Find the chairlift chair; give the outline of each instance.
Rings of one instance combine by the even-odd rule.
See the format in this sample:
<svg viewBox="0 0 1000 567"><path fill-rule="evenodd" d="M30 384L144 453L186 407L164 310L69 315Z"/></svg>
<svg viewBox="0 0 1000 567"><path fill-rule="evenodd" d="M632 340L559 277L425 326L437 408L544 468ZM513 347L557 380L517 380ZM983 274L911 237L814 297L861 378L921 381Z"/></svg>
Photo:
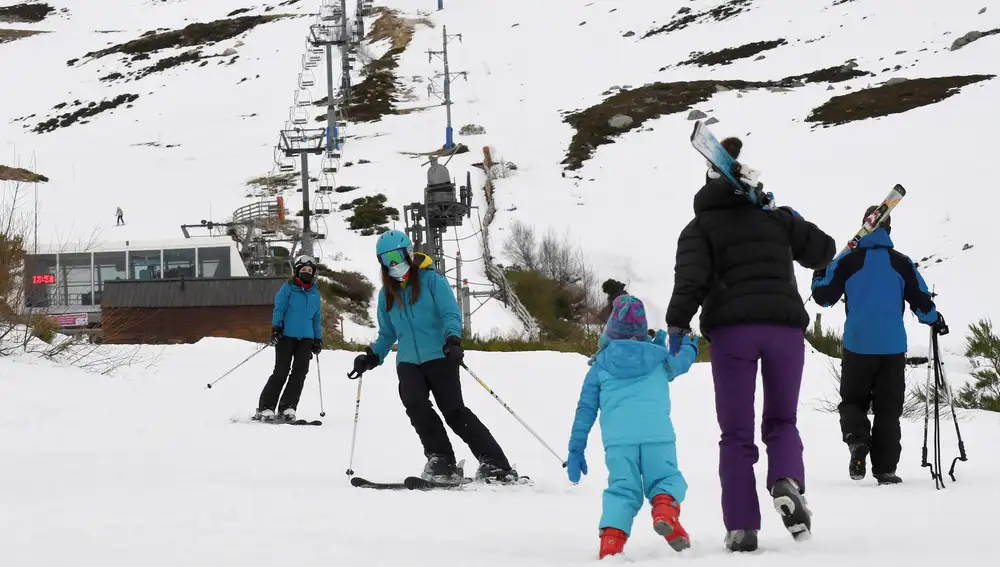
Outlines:
<svg viewBox="0 0 1000 567"><path fill-rule="evenodd" d="M296 171L296 161L292 158L286 157L281 160L279 164L279 171L283 173L288 173Z"/></svg>
<svg viewBox="0 0 1000 567"><path fill-rule="evenodd" d="M299 84L300 88L306 88L314 86L316 81L315 76L313 72L308 70L303 70L299 75Z"/></svg>
<svg viewBox="0 0 1000 567"><path fill-rule="evenodd" d="M320 4L319 19L322 21L333 21L337 19L336 10L334 5L326 4Z"/></svg>
<svg viewBox="0 0 1000 567"><path fill-rule="evenodd" d="M296 106L305 108L309 107L313 105L313 99L309 90L301 89L296 91L295 98L295 102Z"/></svg>

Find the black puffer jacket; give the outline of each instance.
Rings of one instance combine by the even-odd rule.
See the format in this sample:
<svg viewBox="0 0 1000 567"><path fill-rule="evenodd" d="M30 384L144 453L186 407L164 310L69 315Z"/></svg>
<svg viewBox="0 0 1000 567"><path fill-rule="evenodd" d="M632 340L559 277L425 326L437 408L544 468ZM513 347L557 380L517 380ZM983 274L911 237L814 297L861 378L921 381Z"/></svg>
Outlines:
<svg viewBox="0 0 1000 567"><path fill-rule="evenodd" d="M836 252L836 242L813 224L796 215L789 207L767 212L748 202L746 196L735 194L727 179L719 178L708 182L696 195L694 201L695 218L683 229L678 239L673 293L667 310L666 321L669 326L688 328L697 310L701 307L700 332L708 338L713 328L741 323L772 323L805 329L810 321L795 283L793 260L812 270L826 268Z"/></svg>

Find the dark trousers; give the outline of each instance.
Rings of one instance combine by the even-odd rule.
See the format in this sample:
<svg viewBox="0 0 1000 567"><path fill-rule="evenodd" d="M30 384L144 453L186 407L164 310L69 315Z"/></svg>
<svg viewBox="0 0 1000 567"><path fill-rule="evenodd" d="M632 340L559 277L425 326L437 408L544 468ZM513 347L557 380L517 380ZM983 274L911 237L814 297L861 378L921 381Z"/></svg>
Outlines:
<svg viewBox="0 0 1000 567"><path fill-rule="evenodd" d="M842 358L840 392L842 400L839 406L840 422L844 440L848 444L862 443L869 446L873 473L878 474L895 472L901 453L901 433L899 420L902 414L905 392L905 353L886 355L863 355L844 350ZM868 414L870 408L874 414L874 425L869 421Z"/></svg>
<svg viewBox="0 0 1000 567"><path fill-rule="evenodd" d="M420 364L401 363L396 366L399 379L399 394L407 414L423 446L425 455L443 455L454 461L455 454L441 419L434 410L429 397L431 393L450 429L466 443L476 459L481 462L487 462L504 469L509 469L510 465L503 451L489 430L470 409L465 406L462 394L458 365L443 358Z"/></svg>
<svg viewBox="0 0 1000 567"><path fill-rule="evenodd" d="M273 372L262 390L259 401L258 410L269 409L281 412L288 408L296 409L302 392L304 382L309 369L313 339L299 339L283 336L275 347L275 364ZM279 403L279 394L281 398Z"/></svg>

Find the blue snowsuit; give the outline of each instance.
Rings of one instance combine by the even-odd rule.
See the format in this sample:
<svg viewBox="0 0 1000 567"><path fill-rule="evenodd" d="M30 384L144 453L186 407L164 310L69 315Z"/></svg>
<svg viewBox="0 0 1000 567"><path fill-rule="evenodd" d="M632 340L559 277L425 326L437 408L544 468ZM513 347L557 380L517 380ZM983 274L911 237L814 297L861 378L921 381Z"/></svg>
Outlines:
<svg viewBox="0 0 1000 567"><path fill-rule="evenodd" d="M670 417L669 382L689 370L698 354L697 339L685 338L680 353L674 357L660 344L630 340L612 340L599 352L584 381L569 442L569 453L584 454L587 438L600 410L601 432L609 475L608 486L603 495L603 510L599 528L613 527L629 534L634 518L642 506L644 495L650 501L659 494L668 494L679 504L685 499L687 484L677 465L676 436Z"/></svg>

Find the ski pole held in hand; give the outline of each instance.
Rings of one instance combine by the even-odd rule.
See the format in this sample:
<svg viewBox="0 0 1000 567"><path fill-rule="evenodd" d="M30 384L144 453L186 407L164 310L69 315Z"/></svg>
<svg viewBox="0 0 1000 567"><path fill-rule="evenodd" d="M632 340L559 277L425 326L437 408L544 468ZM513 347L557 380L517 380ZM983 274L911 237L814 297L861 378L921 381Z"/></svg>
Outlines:
<svg viewBox="0 0 1000 567"><path fill-rule="evenodd" d="M315 354L316 360L317 376L319 391L320 417L325 417L325 413L323 403L322 385L321 374L321 368L319 360L319 354Z"/></svg>
<svg viewBox="0 0 1000 567"><path fill-rule="evenodd" d="M500 405L505 409L530 433L550 452L561 462L563 468L567 467L568 463L554 450L525 422L481 379L463 362L459 365L464 369L485 389L489 392Z"/></svg>
<svg viewBox="0 0 1000 567"><path fill-rule="evenodd" d="M266 344L260 348L224 374L214 381L207 384L207 389L211 389L213 385L217 383L236 370L251 359L259 354L264 351L267 346Z"/></svg>
<svg viewBox="0 0 1000 567"><path fill-rule="evenodd" d="M362 386L362 380L358 374L358 382L354 420L349 460L349 465L346 473L349 477L354 474L353 465L353 461L356 443L356 437L359 421L360 406Z"/></svg>

